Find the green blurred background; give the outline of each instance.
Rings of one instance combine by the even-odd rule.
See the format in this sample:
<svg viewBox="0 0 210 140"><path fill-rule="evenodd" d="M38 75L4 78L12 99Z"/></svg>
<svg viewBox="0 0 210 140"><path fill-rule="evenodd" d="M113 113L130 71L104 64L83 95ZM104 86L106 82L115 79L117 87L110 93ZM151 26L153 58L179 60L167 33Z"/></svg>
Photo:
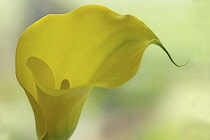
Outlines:
<svg viewBox="0 0 210 140"><path fill-rule="evenodd" d="M78 126L71 140L209 140L210 137L210 46L208 42L210 35L210 0L98 0L0 0L0 84L0 140L36 140L35 124L32 110L30 105L24 92L17 82L15 75L15 50L18 39L22 32L31 24L45 15L52 13L66 13L86 4L98 4L106 6L121 14L130 14L136 16L148 25L160 39L178 64L182 64L188 61L190 62L185 66L180 68L174 66L169 60L166 55L158 46L150 45L144 54L140 69L136 76L129 82L118 88L109 90L105 89L95 88L91 93L84 106Z"/></svg>

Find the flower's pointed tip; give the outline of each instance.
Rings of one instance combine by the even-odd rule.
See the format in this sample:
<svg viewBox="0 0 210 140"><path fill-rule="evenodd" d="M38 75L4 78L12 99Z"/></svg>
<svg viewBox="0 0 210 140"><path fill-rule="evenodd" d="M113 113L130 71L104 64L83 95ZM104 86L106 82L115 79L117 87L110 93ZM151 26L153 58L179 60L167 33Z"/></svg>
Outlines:
<svg viewBox="0 0 210 140"><path fill-rule="evenodd" d="M185 64L180 65L174 64L178 67L182 67L188 64L189 62L188 60Z"/></svg>
<svg viewBox="0 0 210 140"><path fill-rule="evenodd" d="M161 48L162 48L169 58L170 60L174 65L178 67L182 67L189 63L189 61L188 61L184 64L180 65L176 64L167 50L158 39L154 39L156 40L152 40L151 43L153 43L157 45Z"/></svg>

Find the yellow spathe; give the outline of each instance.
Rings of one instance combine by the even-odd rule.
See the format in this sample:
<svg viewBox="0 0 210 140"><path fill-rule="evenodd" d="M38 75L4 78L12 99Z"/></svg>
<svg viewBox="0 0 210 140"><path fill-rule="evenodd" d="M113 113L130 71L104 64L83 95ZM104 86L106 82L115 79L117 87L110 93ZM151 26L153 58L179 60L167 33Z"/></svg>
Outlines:
<svg viewBox="0 0 210 140"><path fill-rule="evenodd" d="M31 104L35 115L37 132L39 140L67 140L72 134L76 126L83 104L89 93L95 86L106 88L113 88L122 85L134 76L139 68L142 55L148 45L153 43L158 45L170 56L154 33L141 21L133 16L129 15L121 15L116 13L105 7L97 5L87 5L66 14L54 15L47 15L30 26L21 36L18 43L16 53L16 72L17 78L20 84L24 89Z"/></svg>

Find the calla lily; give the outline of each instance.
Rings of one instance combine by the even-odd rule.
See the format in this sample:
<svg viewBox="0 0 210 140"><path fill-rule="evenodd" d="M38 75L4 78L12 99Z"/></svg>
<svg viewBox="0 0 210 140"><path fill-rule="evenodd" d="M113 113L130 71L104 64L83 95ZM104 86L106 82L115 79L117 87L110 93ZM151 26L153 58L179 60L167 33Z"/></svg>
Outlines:
<svg viewBox="0 0 210 140"><path fill-rule="evenodd" d="M25 91L33 109L36 122L36 129L39 140L67 140L72 134L75 129L83 105L89 93L94 87L111 88L117 87L125 83L133 77L139 68L141 59L144 52L148 45L153 44L159 45L168 55L171 60L174 63L167 51L160 42L156 35L141 21L135 17L130 15L121 15L116 13L105 7L97 5L87 5L66 14L54 15L47 15L30 26L21 36L18 43L16 53L16 75L20 84Z"/></svg>

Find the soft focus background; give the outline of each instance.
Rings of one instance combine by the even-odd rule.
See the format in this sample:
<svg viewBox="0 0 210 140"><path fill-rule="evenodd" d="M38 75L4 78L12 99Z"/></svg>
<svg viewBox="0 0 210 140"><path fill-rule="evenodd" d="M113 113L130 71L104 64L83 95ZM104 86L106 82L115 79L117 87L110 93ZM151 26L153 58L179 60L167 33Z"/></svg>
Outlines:
<svg viewBox="0 0 210 140"><path fill-rule="evenodd" d="M37 140L35 129L35 124L32 109L24 92L17 82L15 75L15 51L19 36L28 26L45 15L52 13L66 13L86 4L100 4L108 7L121 14L130 14L139 18L147 24L156 34L171 54L174 59L179 65L189 61L186 66L179 68L174 66L169 60L165 53L158 47L154 45L149 46L144 54L140 69L136 76L130 81L121 87L111 90L95 88L88 98L83 109L78 126L71 140L210 140L210 47L209 43L210 31L210 0L98 0L0 0L0 106L0 140Z"/></svg>

